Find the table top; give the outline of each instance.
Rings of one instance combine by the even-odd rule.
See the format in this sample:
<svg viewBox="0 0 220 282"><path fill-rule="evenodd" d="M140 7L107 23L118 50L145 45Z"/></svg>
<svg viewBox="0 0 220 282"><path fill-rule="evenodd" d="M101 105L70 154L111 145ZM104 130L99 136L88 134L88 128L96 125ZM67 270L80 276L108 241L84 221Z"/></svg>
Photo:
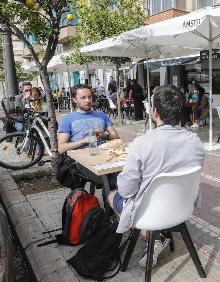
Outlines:
<svg viewBox="0 0 220 282"><path fill-rule="evenodd" d="M122 154L118 156L113 155L113 156L108 154L106 150L98 149L99 150L99 154L95 155L90 155L90 149L88 148L84 148L86 149L82 149L72 150L67 152L68 156L75 160L82 165L94 173L99 176L122 171L127 155L128 154Z"/></svg>

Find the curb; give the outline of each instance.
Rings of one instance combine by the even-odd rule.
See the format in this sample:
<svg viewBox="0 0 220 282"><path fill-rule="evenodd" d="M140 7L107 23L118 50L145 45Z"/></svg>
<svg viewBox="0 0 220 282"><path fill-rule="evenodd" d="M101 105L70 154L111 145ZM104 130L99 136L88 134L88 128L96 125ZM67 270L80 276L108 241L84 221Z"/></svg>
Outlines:
<svg viewBox="0 0 220 282"><path fill-rule="evenodd" d="M2 201L4 204L6 212L10 218L27 258L37 281L42 282L50 281L53 282L61 282L80 281L71 270L59 250L53 245L44 246L44 248L37 247L37 246L41 240L48 239L48 235L41 234L46 230L32 208L24 195L20 192L16 183L8 171L0 168L0 193Z"/></svg>

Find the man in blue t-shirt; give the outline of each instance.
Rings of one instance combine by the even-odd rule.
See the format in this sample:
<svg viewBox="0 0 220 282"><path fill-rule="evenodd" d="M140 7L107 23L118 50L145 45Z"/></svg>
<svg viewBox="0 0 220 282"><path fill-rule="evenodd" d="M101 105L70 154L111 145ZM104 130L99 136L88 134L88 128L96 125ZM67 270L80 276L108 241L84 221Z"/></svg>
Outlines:
<svg viewBox="0 0 220 282"><path fill-rule="evenodd" d="M80 84L73 88L73 99L77 106L77 110L75 112L71 113L64 117L60 124L59 128L58 141L58 149L60 154L64 153L70 150L87 147L89 143L89 136L95 132L98 132L98 144L105 142L105 140L117 139L119 137L117 133L112 124L112 122L105 113L101 112L97 112L93 110L93 101L92 96L91 89L88 85Z"/></svg>

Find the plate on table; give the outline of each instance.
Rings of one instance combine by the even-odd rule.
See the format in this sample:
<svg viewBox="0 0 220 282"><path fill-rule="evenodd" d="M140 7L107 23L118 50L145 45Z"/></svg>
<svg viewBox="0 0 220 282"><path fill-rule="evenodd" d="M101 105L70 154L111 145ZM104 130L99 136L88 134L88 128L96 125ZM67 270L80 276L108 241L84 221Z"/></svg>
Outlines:
<svg viewBox="0 0 220 282"><path fill-rule="evenodd" d="M114 139L112 140L111 140L105 143L98 146L100 149L107 150L115 148L118 148L123 145L123 141L120 139Z"/></svg>

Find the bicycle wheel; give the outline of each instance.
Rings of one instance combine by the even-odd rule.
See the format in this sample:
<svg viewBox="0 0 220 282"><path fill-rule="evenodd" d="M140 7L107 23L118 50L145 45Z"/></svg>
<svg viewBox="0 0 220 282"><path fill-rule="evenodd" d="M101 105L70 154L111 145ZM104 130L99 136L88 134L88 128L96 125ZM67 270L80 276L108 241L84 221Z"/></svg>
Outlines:
<svg viewBox="0 0 220 282"><path fill-rule="evenodd" d="M27 136L27 133L23 132L19 133L18 132L14 133L8 134L6 136L0 139L0 166L9 169L16 170L29 168L39 162L42 158L44 154L44 146L40 138L34 135Z"/></svg>

